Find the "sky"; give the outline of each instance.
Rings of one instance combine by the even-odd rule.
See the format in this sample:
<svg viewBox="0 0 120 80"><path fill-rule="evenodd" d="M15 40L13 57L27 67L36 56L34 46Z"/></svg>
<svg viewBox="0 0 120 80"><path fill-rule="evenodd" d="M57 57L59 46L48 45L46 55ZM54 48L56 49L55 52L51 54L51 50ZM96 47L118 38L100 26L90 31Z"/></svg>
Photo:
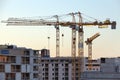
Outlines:
<svg viewBox="0 0 120 80"><path fill-rule="evenodd" d="M120 32L120 0L68 0L70 1L66 0L0 0L0 21L2 20L6 20L10 17L33 17L48 16L58 15L71 13L72 12L76 12L80 11L80 12L95 18L96 19L103 21L109 18L112 21L116 21L117 23L116 30L111 30L111 28L99 29L96 27L84 27L84 40L98 32L101 34L98 38L93 41L93 58L106 57L120 57L120 36L119 38ZM51 56L55 56L56 51L55 47L56 43L55 38L55 30L54 26L6 26L5 24L1 23L0 24L0 44L5 44L16 45L19 47L24 47L41 50L41 49L46 48L48 48L48 44L49 42L49 47L51 54ZM71 30L69 27L65 28L61 27L60 34L60 35L64 34L64 37L61 36L60 45L60 56L71 56ZM88 53L88 49L86 44L84 44L84 54L86 57ZM49 41L48 38L48 37L50 37Z"/></svg>

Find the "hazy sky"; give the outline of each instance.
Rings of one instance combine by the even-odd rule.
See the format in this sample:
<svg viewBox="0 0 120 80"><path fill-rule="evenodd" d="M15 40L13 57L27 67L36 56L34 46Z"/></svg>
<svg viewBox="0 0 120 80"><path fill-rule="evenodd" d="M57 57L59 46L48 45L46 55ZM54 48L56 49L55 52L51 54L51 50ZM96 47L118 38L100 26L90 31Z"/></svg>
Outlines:
<svg viewBox="0 0 120 80"><path fill-rule="evenodd" d="M79 11L85 14L93 17L101 21L107 19L105 18L110 18L110 20L115 21L113 20L117 21L117 28L116 30L112 30L109 28L103 29L99 29L96 27L85 27L84 30L84 39L85 41L87 37L89 37L98 32L100 32L101 36L95 40L93 42L93 58L104 57L115 57L120 55L120 0L0 0L0 21L8 19L10 17L28 17L47 16L65 14L73 12L77 12ZM16 26L5 26L5 24L0 23L0 44L13 44L22 47L24 47L36 49L48 48L48 40L47 38L49 35L50 39L50 45L51 55L54 56L55 56L55 28L52 26ZM61 51L60 55L63 56L70 56L71 54L71 29L69 28L61 28L61 35L63 32L64 36L63 39L61 36ZM85 43L85 56L87 56L87 47Z"/></svg>

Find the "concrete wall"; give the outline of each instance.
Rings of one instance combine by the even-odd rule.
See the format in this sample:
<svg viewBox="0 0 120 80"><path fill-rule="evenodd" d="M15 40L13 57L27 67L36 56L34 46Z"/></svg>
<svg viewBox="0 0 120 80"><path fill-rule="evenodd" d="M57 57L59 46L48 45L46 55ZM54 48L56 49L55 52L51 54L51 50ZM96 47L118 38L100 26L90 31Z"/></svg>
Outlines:
<svg viewBox="0 0 120 80"><path fill-rule="evenodd" d="M5 70L6 74L7 72L11 72L11 64L5 64Z"/></svg>
<svg viewBox="0 0 120 80"><path fill-rule="evenodd" d="M0 73L0 80L5 80L5 74L4 73Z"/></svg>
<svg viewBox="0 0 120 80"><path fill-rule="evenodd" d="M21 56L16 56L16 64L21 64Z"/></svg>
<svg viewBox="0 0 120 80"><path fill-rule="evenodd" d="M110 73L96 72L84 72L82 76L82 80L120 80L120 73Z"/></svg>
<svg viewBox="0 0 120 80"><path fill-rule="evenodd" d="M117 72L115 68L116 68L116 65L112 64L101 64L100 70L101 69L100 71L103 72Z"/></svg>
<svg viewBox="0 0 120 80"><path fill-rule="evenodd" d="M16 73L16 80L21 80L21 73Z"/></svg>

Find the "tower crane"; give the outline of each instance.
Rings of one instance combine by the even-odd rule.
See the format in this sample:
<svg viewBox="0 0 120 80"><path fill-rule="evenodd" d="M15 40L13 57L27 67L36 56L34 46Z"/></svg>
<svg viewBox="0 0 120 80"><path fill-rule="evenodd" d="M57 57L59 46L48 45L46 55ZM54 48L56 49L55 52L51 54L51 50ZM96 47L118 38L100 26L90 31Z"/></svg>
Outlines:
<svg viewBox="0 0 120 80"><path fill-rule="evenodd" d="M60 34L59 25L57 23L59 23L59 20L58 15L53 16L57 19L56 25L55 24L56 32L56 57L59 57L60 53Z"/></svg>
<svg viewBox="0 0 120 80"><path fill-rule="evenodd" d="M56 30L56 57L59 57L60 49L60 31L59 27L62 26L62 27L66 27L70 26L71 29L72 27L72 45L71 49L72 63L73 67L72 72L72 80L76 80L76 64L75 66L76 62L76 31L78 31L78 58L77 56L78 60L78 80L82 80L80 79L81 73L82 73L84 68L83 63L84 63L83 59L84 55L84 44L83 46L84 40L84 32L83 27L88 26L94 26L94 27L98 26L98 28L105 28L100 26L102 26L111 25L111 29L116 29L116 22L114 21L111 22L110 20L100 21L95 20L97 21L85 22L83 22L83 16L81 14L83 13L77 12L75 13L70 13L66 15L71 15L72 17L72 21L61 21L60 22L59 17L60 16L56 15L53 17L56 18L56 21L52 20L41 19L40 17L40 19L36 19L22 18L9 18L8 20L4 21L1 22L6 23L7 23L8 26L11 26L9 25L14 26L55 26ZM77 14L79 19L77 22L75 19L75 18Z"/></svg>
<svg viewBox="0 0 120 80"><path fill-rule="evenodd" d="M72 28L72 44L71 42L72 46L71 48L71 52L72 56L71 54L72 58L72 80L75 80L76 76L75 78L76 74L76 26L75 22L76 22L75 18L75 14L73 13L69 14L72 15L73 19L72 17L72 22L75 24L70 25L70 28Z"/></svg>
<svg viewBox="0 0 120 80"><path fill-rule="evenodd" d="M86 38L88 39L84 42L88 45L88 69L91 70L92 68L92 41L101 35L98 33L95 34L93 36L89 38Z"/></svg>
<svg viewBox="0 0 120 80"><path fill-rule="evenodd" d="M83 20L80 12L78 12L79 21L80 25L78 25L78 71L79 69L78 74L79 75L80 75L79 77L78 75L78 79L79 80L80 80L81 76L81 74L83 72L84 68L84 62L83 57L84 59L83 55L84 57L84 42L83 44L84 40L84 35L83 26L83 22L82 24Z"/></svg>

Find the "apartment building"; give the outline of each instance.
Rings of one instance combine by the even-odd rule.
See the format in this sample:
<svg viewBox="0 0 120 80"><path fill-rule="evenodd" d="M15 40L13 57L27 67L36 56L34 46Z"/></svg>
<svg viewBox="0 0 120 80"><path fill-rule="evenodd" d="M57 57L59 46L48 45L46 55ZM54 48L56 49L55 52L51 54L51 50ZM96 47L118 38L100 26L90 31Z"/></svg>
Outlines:
<svg viewBox="0 0 120 80"><path fill-rule="evenodd" d="M96 72L88 71L90 72L85 71L85 73L84 71L81 77L82 80L120 80L120 57L115 57L117 58L102 58L98 59L100 60L100 71Z"/></svg>
<svg viewBox="0 0 120 80"><path fill-rule="evenodd" d="M49 50L45 49L44 49L42 50L41 51L41 63L39 64L41 64L40 68L42 69L40 69L42 73L41 72L42 77L41 75L41 80L72 80L72 57L50 57L50 55ZM93 60L92 63L92 68L93 69L89 70L88 65L88 58L84 58L84 67L83 71L89 72L90 71L94 72L99 71L100 71L100 61L98 60ZM76 77L76 80L79 80L79 75L78 71L79 67L77 61L78 63L78 58L76 58L76 75L75 73Z"/></svg>
<svg viewBox="0 0 120 80"><path fill-rule="evenodd" d="M35 50L27 48L22 47L18 47L14 45L0 45L0 80L72 80L72 57L50 57L50 51L46 49L39 50ZM92 60L92 69L89 69L88 64L88 59L86 56L84 59L84 65L83 72L81 76L81 80L120 80L120 58L101 58L96 60ZM78 58L76 58L76 80L78 80L79 76L78 71L79 67L77 61L78 63Z"/></svg>
<svg viewBox="0 0 120 80"><path fill-rule="evenodd" d="M19 47L18 47L14 45L0 45L0 80L38 80L38 60L36 56L38 56L39 52L39 50L35 50Z"/></svg>
<svg viewBox="0 0 120 80"><path fill-rule="evenodd" d="M116 58L101 58L96 60L92 60L92 67L93 68L89 69L88 64L88 59L86 56L84 59L84 66L83 71L81 76L81 80L120 80L120 57ZM42 80L72 80L72 57L50 57L49 53L50 52L45 49L43 49L41 55L42 53L41 60L41 64L40 62L41 66L41 73L42 71L41 76L42 74L41 79ZM78 80L79 77L78 72L78 64L76 63L76 80ZM78 61L78 60L76 57L76 61L77 63Z"/></svg>
<svg viewBox="0 0 120 80"><path fill-rule="evenodd" d="M18 47L14 45L0 45L0 80L39 80L37 79L44 80L71 80L72 72L72 58L70 57L50 57L50 51L46 49L42 49L41 51L37 50L30 49L22 47ZM91 70L92 71L99 71L100 69L99 62L97 60L93 60L93 66ZM84 58L84 63L85 63L83 72L84 71L90 71L87 66L88 66L87 61L88 63L87 58ZM78 64L76 63L76 80L77 79L79 78L78 71ZM39 54L41 54L41 58L39 56ZM38 61L38 59L39 57L40 59L40 61ZM76 58L76 62L79 61Z"/></svg>

